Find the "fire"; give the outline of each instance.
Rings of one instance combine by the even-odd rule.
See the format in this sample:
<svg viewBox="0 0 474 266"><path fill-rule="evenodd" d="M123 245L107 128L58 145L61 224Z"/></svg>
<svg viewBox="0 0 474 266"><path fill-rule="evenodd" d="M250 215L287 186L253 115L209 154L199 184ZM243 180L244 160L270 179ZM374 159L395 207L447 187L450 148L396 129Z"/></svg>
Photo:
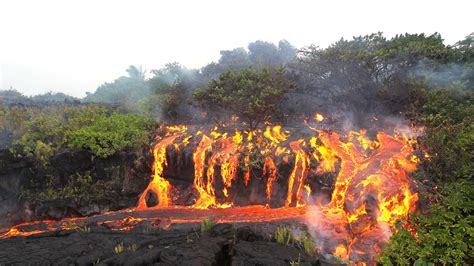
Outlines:
<svg viewBox="0 0 474 266"><path fill-rule="evenodd" d="M313 118L315 118L313 119L319 122L322 122L324 119L323 115L319 113L316 113Z"/></svg>
<svg viewBox="0 0 474 266"><path fill-rule="evenodd" d="M414 151L410 140L391 136L384 133L377 133L377 140L370 140L365 137L363 132L351 132L345 142L338 133L319 132L319 139L323 145L317 146L315 141L311 142L321 154L320 158L336 156L341 161L330 203L319 208L318 219L326 220L326 225L314 220L314 215L308 216L308 224L323 237L329 236L342 242L350 238L350 245L338 244L333 254L345 258L349 255L357 261L362 260L370 261L381 248L383 242L388 240L390 233L389 226L394 226L397 219L406 219L410 211L413 211L418 195L409 191L409 180L408 173L416 169L416 163L411 158ZM372 242L372 247L364 247L366 241ZM346 220L341 224L341 219ZM326 248L325 252L331 251Z"/></svg>
<svg viewBox="0 0 474 266"><path fill-rule="evenodd" d="M310 163L309 156L304 151L302 147L306 145L303 140L299 140L291 143L290 142L290 146L293 151L295 155L295 162L293 170L290 175L288 182L288 189L287 198L285 204L287 207L291 205L293 201L293 197L294 183L297 182L297 187L296 196L297 206L301 206L305 204L302 199L302 191L305 184L304 183L308 173L309 163Z"/></svg>
<svg viewBox="0 0 474 266"><path fill-rule="evenodd" d="M264 131L264 136L271 141L276 144L281 143L279 142L284 141L288 138L287 137L284 133L281 133L281 126L278 125L271 128L270 126L267 126L265 133Z"/></svg>
<svg viewBox="0 0 474 266"><path fill-rule="evenodd" d="M275 164L272 158L270 157L266 157L265 160L263 171L263 175L268 177L267 178L266 190L267 198L267 205L271 204L270 203L271 198L272 194L272 190L273 184L276 178L277 173L277 169Z"/></svg>
<svg viewBox="0 0 474 266"><path fill-rule="evenodd" d="M343 245L338 245L335 250L334 252L334 256L335 256L339 257L343 259L347 259L348 256L346 247Z"/></svg>
<svg viewBox="0 0 474 266"><path fill-rule="evenodd" d="M147 208L146 197L149 191L153 191L158 198L158 207L167 207L171 205L171 202L169 193L171 186L169 182L164 178L163 173L164 168L167 164L166 155L166 150L167 146L171 144L179 135L175 135L166 138L159 142L155 147L153 151L154 158L153 169L153 177L147 188L145 190L141 195L139 199L137 209L143 209Z"/></svg>
<svg viewBox="0 0 474 266"><path fill-rule="evenodd" d="M304 185L304 188L306 192L306 199L309 200L312 190L309 184L305 184L307 185Z"/></svg>
<svg viewBox="0 0 474 266"><path fill-rule="evenodd" d="M357 261L370 261L376 251L380 251L384 241L388 240L390 229L398 219L406 219L414 207L419 195L410 191L408 173L416 169L418 159L414 156L413 141L402 134L393 136L380 132L375 139L368 138L365 129L358 132L349 132L345 135L323 131L310 127L316 133L307 140L292 137L291 132L282 130L281 126L266 126L265 131L258 130L241 132L235 129L233 136L226 131L215 127L208 135L204 133L193 154L194 168L194 187L198 195L193 207L198 209L217 208L225 208L233 205L230 189L238 180L240 164L243 164L243 184L248 188L251 178L252 169L251 154L263 157L262 175L265 181L266 206L274 205L280 195L274 191L278 174L278 162L292 166L286 179L286 192L283 209L307 206L313 190L307 179L311 170L318 174L337 173L334 187L329 204L318 206L317 219L310 215L307 221L309 227L318 231L335 231L329 234L325 233L322 237L331 237L325 240L334 244L319 248L324 252L331 253L344 259L353 258ZM145 194L150 190L158 195L160 208L172 205L169 194L171 186L163 176L163 169L166 165L166 147L172 144L179 153L180 143L174 143L177 139L184 138L182 142L188 145L190 137L182 137L188 133L183 127L172 128L173 134L165 133L166 137L157 144L154 150L155 158L154 177L140 199L140 203ZM364 245L368 238L374 246L371 252ZM217 175L222 179L220 189L216 183ZM314 119L321 122L324 116L316 114ZM138 209L147 208L144 204L139 204ZM384 237L373 237L378 234Z"/></svg>
<svg viewBox="0 0 474 266"><path fill-rule="evenodd" d="M206 152L211 151L212 149L212 139L211 139L205 135L203 135L202 139L193 155L194 167L195 174L194 177L194 188L199 192L199 196L194 205L194 207L199 208L207 208L216 204L215 200L213 187L210 185L206 185L204 179L204 168L205 164ZM212 184L212 180L208 180L208 184Z"/></svg>
<svg viewBox="0 0 474 266"><path fill-rule="evenodd" d="M349 132L345 141L338 133L315 130L317 135L310 138L308 144L303 138L289 142L290 152L284 144L291 135L288 131L282 131L282 126L267 126L264 132L257 130L244 132L245 136L237 129L232 136L227 132L222 132L216 126L208 135L204 133L193 154L194 168L194 188L197 192L197 199L192 207L204 209L211 207L228 207L233 204L230 198L229 190L237 179L241 157L243 152L243 183L248 187L251 177L250 153L258 152L265 158L263 164L263 175L266 179L266 200L268 205L275 194L273 190L278 170L275 159L284 154L283 161L289 163L288 156L292 155L294 159L292 169L287 179L287 189L284 206L304 206L311 195L312 191L306 179L311 168L316 166L316 173L336 172L336 166L339 168L329 206L346 213L346 219L353 229L359 232L365 230L368 224L359 222L366 219L375 211L378 215L375 220L393 225L397 219L407 217L417 199L417 195L410 192L407 173L415 169L417 160L413 159L412 142L404 136L393 137L383 133L379 133L376 140L367 139L365 129L358 132ZM163 175L163 170L166 165L166 148L172 144L179 153L180 143L173 143L180 138L185 145L190 144L186 126L170 126L164 137L154 148L154 174L151 182L140 198L137 209L147 208L145 198L150 191L156 194L158 199L158 207L173 206L169 194L172 187ZM220 169L218 175L222 181L222 187L219 195L224 195L220 203L216 196L216 169ZM377 202L377 206L367 206L367 198Z"/></svg>
<svg viewBox="0 0 474 266"><path fill-rule="evenodd" d="M398 219L406 219L414 209L419 196L410 190L410 181L408 173L416 169L418 161L414 154L414 141L401 134L393 136L379 131L375 139L370 139L365 130L344 134L324 131L311 127L314 134L301 138L278 125L269 126L262 130L243 131L233 128L193 129L194 133L185 126L169 126L160 128L160 138L153 149L153 175L148 186L140 196L136 211L159 210L164 212L173 208L200 211L207 214L211 211L216 214L230 207L241 215L221 221L241 221L245 216L243 210L254 211L255 216L249 215L243 220L265 221L274 220L280 217L292 217L291 212L298 213L299 217L304 217L309 229L314 231L318 238L328 244L317 248L322 252L357 261L370 261L390 235L390 229ZM192 153L193 173L189 190L195 196L187 206L179 206L177 198L181 192L179 185L173 186L164 174L168 166L167 149L179 154L185 151ZM321 189L315 183L318 175L332 173L336 176L334 186L328 203L310 204L310 198L317 199ZM260 204L280 208L264 211L258 207L245 209L242 204L234 200L242 190L252 192L245 195L258 194L260 190L264 196ZM121 230L128 230L141 220L127 218L119 223ZM147 196L154 192L158 201L157 206L147 206ZM29 234L13 227L3 237ZM316 114L314 119L320 122L325 118L320 114Z"/></svg>

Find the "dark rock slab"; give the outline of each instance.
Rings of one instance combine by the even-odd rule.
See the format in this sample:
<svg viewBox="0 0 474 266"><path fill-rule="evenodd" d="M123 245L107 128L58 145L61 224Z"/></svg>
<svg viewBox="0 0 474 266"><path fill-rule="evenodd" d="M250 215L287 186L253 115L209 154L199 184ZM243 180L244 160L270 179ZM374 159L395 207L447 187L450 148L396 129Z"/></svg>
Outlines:
<svg viewBox="0 0 474 266"><path fill-rule="evenodd" d="M101 226L90 226L89 230L83 231L77 230L53 232L27 237L17 237L0 240L0 265L48 265L52 264L67 265L211 265L287 265L292 261L298 261L299 256L301 265L319 265L317 258L306 255L298 248L278 244L269 240L263 240L262 230L253 231L252 226L236 227L230 224L218 224L206 232L200 232L198 224L174 227L169 230L134 230L127 232L113 231Z"/></svg>

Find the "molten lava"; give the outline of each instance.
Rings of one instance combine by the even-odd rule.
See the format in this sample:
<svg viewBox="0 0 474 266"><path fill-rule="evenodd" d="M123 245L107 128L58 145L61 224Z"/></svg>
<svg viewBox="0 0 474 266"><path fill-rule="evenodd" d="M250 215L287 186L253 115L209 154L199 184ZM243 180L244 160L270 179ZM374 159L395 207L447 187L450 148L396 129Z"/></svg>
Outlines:
<svg viewBox="0 0 474 266"><path fill-rule="evenodd" d="M365 131L352 132L342 135L313 128L312 136L300 138L279 126L267 126L265 130L243 131L228 128L211 130L201 129L192 132L183 126L169 126L160 128L162 133L153 150L153 175L149 184L140 196L136 209L106 214L95 219L98 223L120 219L118 230L127 230L143 219L168 219L172 222L196 222L208 215L222 222L259 222L288 219L298 219L306 223L316 242L319 251L355 261L372 261L375 253L380 251L385 241L390 237L391 231L398 219L406 219L415 206L417 194L410 191L409 173L416 169L417 160L414 156L413 141L403 136L392 136L379 131L374 141L368 138ZM191 190L195 195L194 201L186 206L179 206L174 200L182 191L182 187L174 187L164 174L168 164L169 149L179 154L184 146L192 149L193 176L187 191ZM320 174L337 173L332 193L326 204L311 204L315 198L324 196L314 181ZM65 221L43 221L44 229L27 231L26 224L16 226L6 231L2 237L34 234L50 230L64 228ZM247 206L233 201L242 193L263 205L268 206ZM147 199L150 194L154 194L159 202L154 206L148 206ZM313 118L320 123L325 118L318 114ZM263 190L263 199L258 198L260 183ZM76 223L87 218L75 218ZM285 173L279 169L290 169Z"/></svg>

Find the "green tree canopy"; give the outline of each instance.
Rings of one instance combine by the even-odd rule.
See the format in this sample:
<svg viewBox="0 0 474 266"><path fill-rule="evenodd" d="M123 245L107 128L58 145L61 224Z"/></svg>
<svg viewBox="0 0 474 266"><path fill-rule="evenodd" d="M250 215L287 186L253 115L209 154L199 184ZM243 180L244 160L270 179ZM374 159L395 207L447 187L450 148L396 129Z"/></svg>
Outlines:
<svg viewBox="0 0 474 266"><path fill-rule="evenodd" d="M284 77L284 68L264 68L259 70L245 69L238 72L230 71L220 75L219 79L210 81L208 87L195 90L194 95L195 99L204 106L213 111L217 111L228 110L248 122L250 128L255 128L262 122L270 118L276 111L278 105L282 100L285 94L294 87L293 83Z"/></svg>

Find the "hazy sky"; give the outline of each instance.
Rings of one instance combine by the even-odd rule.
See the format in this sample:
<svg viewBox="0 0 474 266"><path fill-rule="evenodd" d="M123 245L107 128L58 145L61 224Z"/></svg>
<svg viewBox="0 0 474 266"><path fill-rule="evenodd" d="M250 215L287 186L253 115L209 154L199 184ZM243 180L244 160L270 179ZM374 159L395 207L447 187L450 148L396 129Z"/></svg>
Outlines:
<svg viewBox="0 0 474 266"><path fill-rule="evenodd" d="M80 0L76 1L58 0L0 0L0 90L12 87L25 94L29 95L53 91L60 91L79 97L84 96L86 91L94 91L102 82L111 81L124 74L128 64L141 65L148 70L162 67L165 63L177 61L191 68L200 67L219 58L219 51L244 46L258 39L274 42L284 39L298 47L314 44L324 47L340 39L381 31L388 37L401 33L441 33L447 44L452 44L474 31L474 1L423 1L409 0L387 1L350 0L306 1L245 0L233 1L218 0L182 1L128 1Z"/></svg>

